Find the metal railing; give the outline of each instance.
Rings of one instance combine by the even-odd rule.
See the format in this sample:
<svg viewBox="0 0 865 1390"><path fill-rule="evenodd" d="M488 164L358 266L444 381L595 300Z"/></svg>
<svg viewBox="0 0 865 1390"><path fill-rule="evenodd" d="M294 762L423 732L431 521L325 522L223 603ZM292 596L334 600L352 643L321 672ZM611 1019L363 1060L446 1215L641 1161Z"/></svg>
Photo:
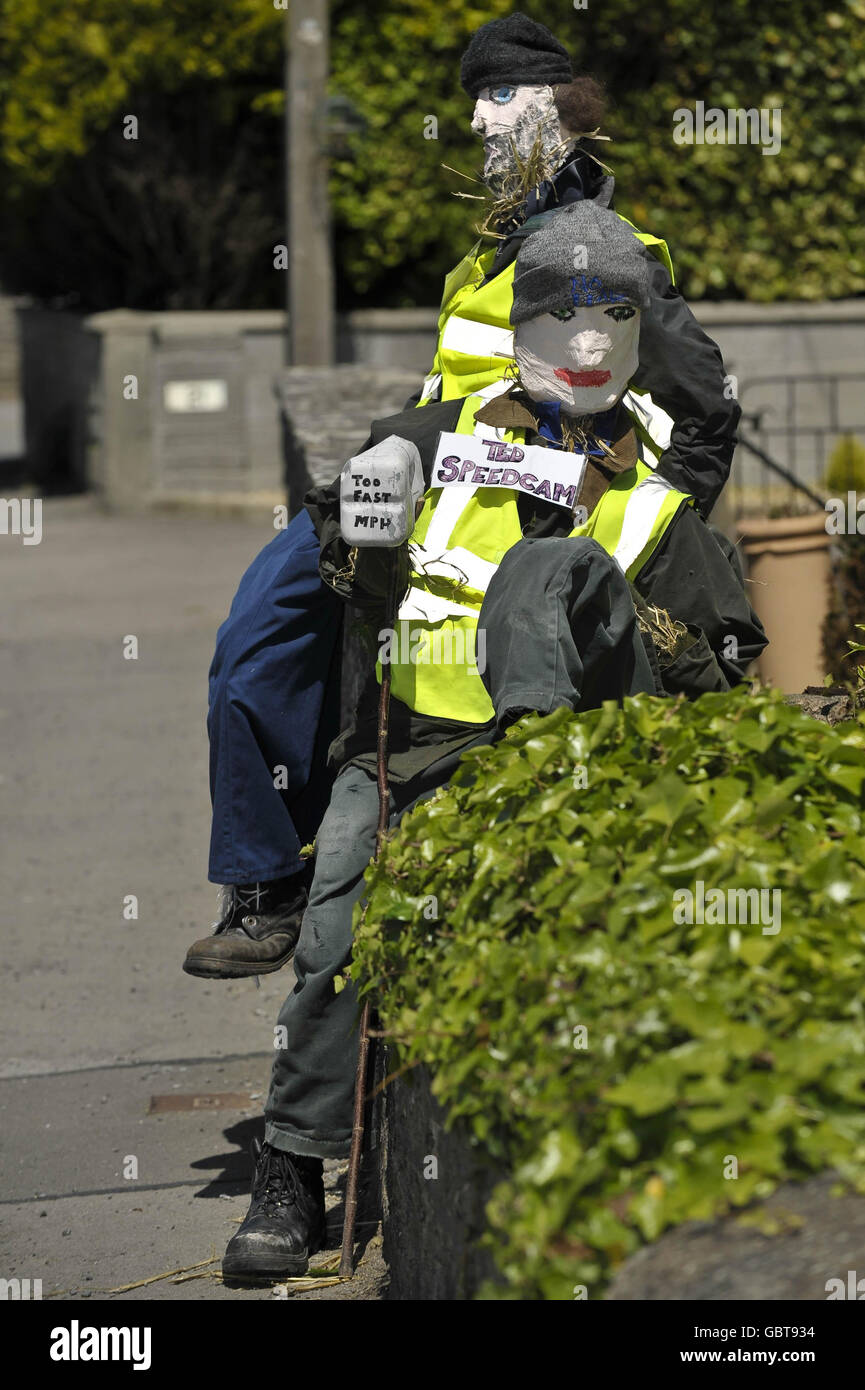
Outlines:
<svg viewBox="0 0 865 1390"><path fill-rule="evenodd" d="M764 511L791 503L794 493L802 505L823 505L822 481L830 451L841 435L852 434L865 439L865 372L799 377L771 376L750 378L742 388L739 398L743 413L739 434L740 444L756 462L749 468L738 457L730 484L734 504L740 513L757 507ZM763 404L751 404L761 396L770 398Z"/></svg>

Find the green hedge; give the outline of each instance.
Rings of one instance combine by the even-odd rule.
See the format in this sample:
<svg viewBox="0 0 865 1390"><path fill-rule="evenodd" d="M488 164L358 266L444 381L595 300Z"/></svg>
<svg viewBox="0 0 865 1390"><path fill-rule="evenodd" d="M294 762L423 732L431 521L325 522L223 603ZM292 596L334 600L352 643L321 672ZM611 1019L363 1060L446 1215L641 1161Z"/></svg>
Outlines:
<svg viewBox="0 0 865 1390"><path fill-rule="evenodd" d="M809 719L774 692L743 689L686 704L642 697L577 717L568 711L526 718L497 746L469 754L453 783L405 819L370 878L368 911L358 914L354 975L378 1002L384 1027L396 1040L398 1067L425 1062L451 1122L459 1118L502 1177L488 1208L488 1241L506 1281L504 1298L571 1299L578 1284L597 1298L623 1258L676 1222L719 1215L769 1194L780 1181L831 1168L865 1191L865 1032L862 1027L865 968L865 718L833 728ZM781 890L780 930L774 935L758 923L675 923L674 894L700 880L710 888Z"/></svg>
<svg viewBox="0 0 865 1390"><path fill-rule="evenodd" d="M519 8L548 25L572 51L578 68L602 78L610 94L608 162L617 176L617 208L638 225L668 239L682 290L689 299L832 299L865 292L865 47L862 42L865 0L839 0L827 10L825 0L729 0L701 6L692 0L608 0L577 11L571 0L488 0L468 7L463 0L377 0L374 26L353 0L334 5L334 85L351 96L370 122L371 139L360 141L352 158L337 163L333 186L346 291L384 303L437 303L441 280L471 237L478 205L455 199L454 191L479 191L441 167L446 164L476 176L482 161L479 142L470 133L471 104L458 85L459 56L476 25ZM758 146L676 145L673 140L674 112L700 101L713 108L782 108L782 147L777 156L763 156ZM423 139L424 115L437 116L439 140Z"/></svg>
<svg viewBox="0 0 865 1390"><path fill-rule="evenodd" d="M284 236L281 165L283 12L265 0L229 0L217 7L199 0L168 7L160 0L0 0L4 37L0 100L0 173L7 195L0 235L0 273L11 288L95 306L282 305L285 277L273 270L272 246ZM578 68L604 79L611 97L608 156L618 182L618 209L639 225L669 239L682 291L690 298L833 299L865 292L865 47L862 42L865 0L718 0L707 6L688 0L607 0L578 11L571 0L520 0L519 7L548 24L573 51ZM436 305L444 275L472 240L478 205L452 196L473 187L442 166L477 175L482 163L481 144L470 134L471 103L458 84L459 59L474 28L515 8L513 0L331 0L332 92L347 96L367 121L367 132L333 163L332 189L341 305ZM675 145L674 112L700 101L709 107L782 108L782 151L764 158L758 146ZM123 140L123 115L140 117L139 140ZM438 139L424 138L429 115L438 121Z"/></svg>

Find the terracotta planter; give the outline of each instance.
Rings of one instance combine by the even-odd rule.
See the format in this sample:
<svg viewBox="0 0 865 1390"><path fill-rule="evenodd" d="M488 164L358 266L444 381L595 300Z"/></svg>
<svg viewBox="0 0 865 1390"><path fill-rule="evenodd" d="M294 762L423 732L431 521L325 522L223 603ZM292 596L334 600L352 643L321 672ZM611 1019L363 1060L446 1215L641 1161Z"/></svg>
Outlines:
<svg viewBox="0 0 865 1390"><path fill-rule="evenodd" d="M826 512L783 518L745 518L736 523L747 562L749 600L761 619L770 643L757 665L761 678L788 693L797 693L809 685L821 685L824 675L820 636L829 601L830 537L826 530Z"/></svg>

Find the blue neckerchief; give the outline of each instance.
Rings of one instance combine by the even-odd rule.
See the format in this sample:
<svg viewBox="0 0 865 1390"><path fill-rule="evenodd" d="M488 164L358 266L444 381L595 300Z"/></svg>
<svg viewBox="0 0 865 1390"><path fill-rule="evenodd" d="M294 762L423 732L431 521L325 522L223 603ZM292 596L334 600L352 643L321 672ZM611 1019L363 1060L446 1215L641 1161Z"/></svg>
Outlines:
<svg viewBox="0 0 865 1390"><path fill-rule="evenodd" d="M559 401L553 402L534 402L533 405L538 421L537 431L540 436L550 441L558 447L562 448L561 405Z"/></svg>
<svg viewBox="0 0 865 1390"><path fill-rule="evenodd" d="M538 421L537 433L558 448L562 449L561 401L535 402L531 403ZM593 417L592 424L592 433L606 444L611 445L613 432L616 423L617 405L609 410ZM604 457L604 450L598 446L586 450L590 457Z"/></svg>

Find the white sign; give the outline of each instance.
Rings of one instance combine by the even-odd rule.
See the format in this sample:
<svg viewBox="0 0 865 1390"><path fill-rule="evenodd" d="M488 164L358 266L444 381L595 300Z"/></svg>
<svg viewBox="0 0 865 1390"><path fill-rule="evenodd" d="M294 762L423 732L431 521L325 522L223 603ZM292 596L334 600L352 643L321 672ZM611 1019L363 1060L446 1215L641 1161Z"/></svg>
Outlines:
<svg viewBox="0 0 865 1390"><path fill-rule="evenodd" d="M440 436L431 476L431 488L454 486L506 487L524 492L573 509L580 490L586 465L586 454L570 453L535 445L509 443L497 439L443 432Z"/></svg>
<svg viewBox="0 0 865 1390"><path fill-rule="evenodd" d="M211 380L189 380L168 382L164 384L163 393L164 406L167 411L175 413L205 412L217 412L225 410L228 404L228 385L225 380L215 379Z"/></svg>

